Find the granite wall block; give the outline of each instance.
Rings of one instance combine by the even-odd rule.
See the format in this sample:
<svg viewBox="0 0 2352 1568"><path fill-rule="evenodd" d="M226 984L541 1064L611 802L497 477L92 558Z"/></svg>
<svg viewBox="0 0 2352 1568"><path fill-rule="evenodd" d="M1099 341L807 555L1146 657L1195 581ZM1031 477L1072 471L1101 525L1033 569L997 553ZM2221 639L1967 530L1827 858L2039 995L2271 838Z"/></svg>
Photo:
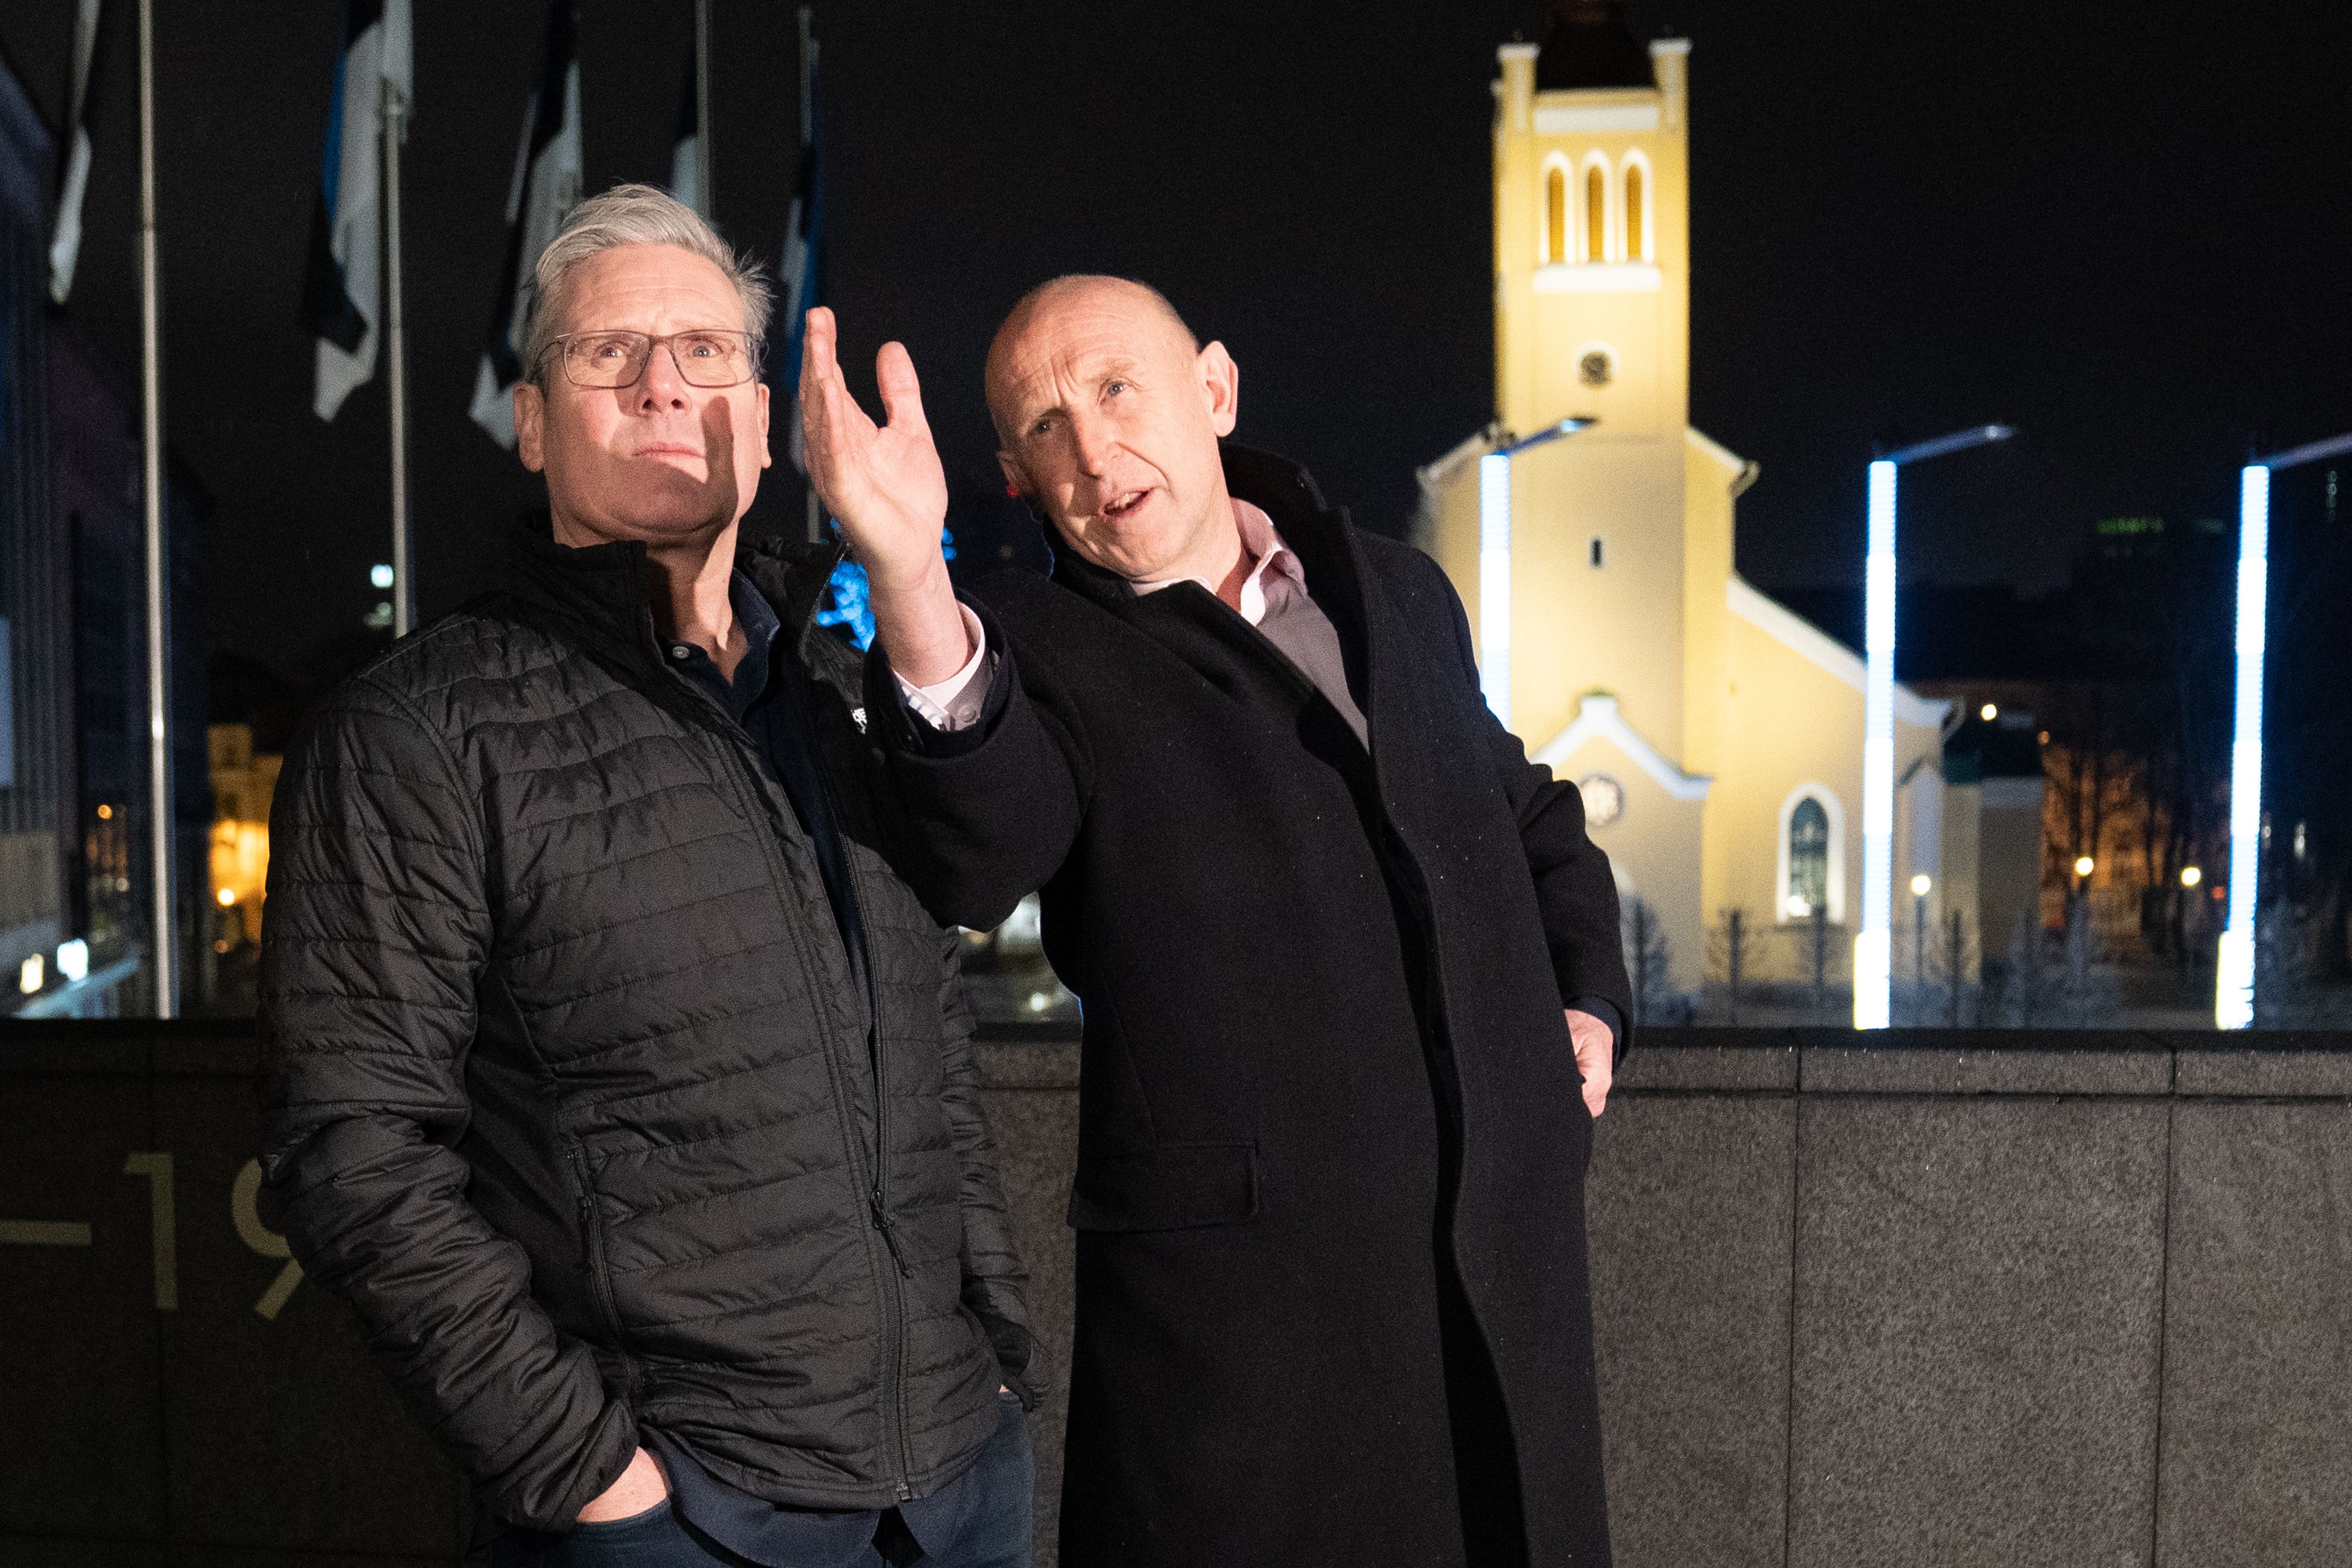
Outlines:
<svg viewBox="0 0 2352 1568"><path fill-rule="evenodd" d="M2175 1113L2167 1304L2158 1563L2164 1568L2231 1568L2352 1561L2352 1103L2252 1102L2179 1103Z"/></svg>
<svg viewBox="0 0 2352 1568"><path fill-rule="evenodd" d="M1759 1568L1780 1564L1785 1533L1790 1296L1796 1106L1790 1097L1618 1094L1597 1124L1588 1197L1596 1337L1615 1556L1619 1568Z"/></svg>
<svg viewBox="0 0 2352 1568"><path fill-rule="evenodd" d="M1914 1563L1945 1568L2118 1568L2147 1561L2155 1474L2168 1106L2161 1103L2068 1099L1806 1098L1800 1112L1790 1568L1860 1568Z"/></svg>
<svg viewBox="0 0 2352 1568"><path fill-rule="evenodd" d="M45 1072L0 1078L0 1537L142 1537L161 1534L166 1521L162 1406L163 1314L158 1311L153 1190L148 1178L124 1172L130 1155L158 1149L144 1071L135 1074ZM54 1244L87 1234L87 1244Z"/></svg>

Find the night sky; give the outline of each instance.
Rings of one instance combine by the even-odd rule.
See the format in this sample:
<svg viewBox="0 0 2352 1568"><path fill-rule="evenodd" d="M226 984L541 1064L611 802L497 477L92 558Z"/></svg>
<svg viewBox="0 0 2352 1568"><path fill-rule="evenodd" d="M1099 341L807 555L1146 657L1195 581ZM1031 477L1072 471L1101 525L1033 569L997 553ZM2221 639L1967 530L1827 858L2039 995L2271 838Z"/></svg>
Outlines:
<svg viewBox="0 0 2352 1568"><path fill-rule="evenodd" d="M1839 584L1860 576L1862 470L1873 445L1999 418L2022 428L2018 442L1918 470L1906 481L1906 575L2050 586L2091 523L2112 515L2226 516L2249 442L2282 446L2352 428L2347 172L2352 171L2352 6L2318 3L2194 8L1964 4L1640 4L1628 7L1635 35L1693 37L1694 423L1764 469L1740 505L1739 568L1763 585ZM1400 532L1414 502L1413 471L1490 417L1489 86L1498 41L1543 34L1543 0L1434 0L1418 6L1190 0L1181 5L1051 0L953 5L822 4L834 287L853 365L894 335L913 350L952 477L977 489L994 476L978 373L990 331L1018 293L1053 273L1106 269L1153 280L1243 367L1242 438L1298 456L1369 527ZM294 674L373 603L366 566L389 556L382 376L325 425L310 413L312 350L297 312L341 6L327 0L213 0L157 5L167 434L215 500L206 584L215 641ZM502 254L503 204L544 13L541 5L416 0L418 99L405 178L418 591L428 617L488 583L500 534L537 485L465 417ZM717 0L717 215L733 242L776 258L796 154L791 6L770 0ZM692 16L687 0L583 0L586 183L665 178ZM135 87L128 0L115 0L84 254L71 309L125 372L136 369ZM52 126L60 120L72 6L60 1L0 11L0 46Z"/></svg>

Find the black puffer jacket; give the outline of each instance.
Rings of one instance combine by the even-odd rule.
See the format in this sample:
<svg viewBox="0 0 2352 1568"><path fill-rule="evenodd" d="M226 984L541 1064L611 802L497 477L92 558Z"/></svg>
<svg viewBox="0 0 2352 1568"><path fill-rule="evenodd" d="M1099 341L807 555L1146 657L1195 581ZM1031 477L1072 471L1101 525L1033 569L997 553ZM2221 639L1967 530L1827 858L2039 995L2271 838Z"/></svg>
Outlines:
<svg viewBox="0 0 2352 1568"><path fill-rule="evenodd" d="M561 1530L630 1462L641 1425L678 1437L739 1488L779 1502L866 1508L922 1495L954 1474L994 1428L1000 1379L1034 1404L1040 1391L954 964L954 946L877 854L856 655L811 626L834 552L796 546L745 550L739 563L774 605L814 678L809 706L845 831L871 962L870 1033L811 846L783 790L740 726L663 663L638 545L560 549L541 521L522 530L511 586L430 625L361 671L324 706L289 756L276 797L263 957L265 1208L311 1278L354 1306L375 1354L498 1518Z"/></svg>

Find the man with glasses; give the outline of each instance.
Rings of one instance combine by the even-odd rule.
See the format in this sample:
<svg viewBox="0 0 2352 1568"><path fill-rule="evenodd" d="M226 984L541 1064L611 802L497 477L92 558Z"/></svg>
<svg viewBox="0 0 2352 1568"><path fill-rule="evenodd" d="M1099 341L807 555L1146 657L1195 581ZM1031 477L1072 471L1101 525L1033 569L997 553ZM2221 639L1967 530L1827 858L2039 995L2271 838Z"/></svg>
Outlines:
<svg viewBox="0 0 2352 1568"><path fill-rule="evenodd" d="M737 541L768 452L769 390L757 380L769 289L698 215L657 190L625 185L581 204L541 257L515 423L523 464L545 476L550 507L519 531L506 584L395 644L324 703L289 758L277 798L262 981L266 1209L312 1279L351 1302L376 1355L473 1486L497 1563L1025 1565L1034 1469L1024 1416L1042 1392L955 968L955 945L879 858L856 653L812 626L837 549Z"/></svg>

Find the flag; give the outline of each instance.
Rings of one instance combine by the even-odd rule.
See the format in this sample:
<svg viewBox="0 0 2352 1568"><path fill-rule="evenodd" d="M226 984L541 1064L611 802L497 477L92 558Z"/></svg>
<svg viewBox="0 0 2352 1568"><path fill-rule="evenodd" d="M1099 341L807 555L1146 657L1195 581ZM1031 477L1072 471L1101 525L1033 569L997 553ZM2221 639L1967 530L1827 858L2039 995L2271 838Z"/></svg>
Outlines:
<svg viewBox="0 0 2352 1568"><path fill-rule="evenodd" d="M776 384L772 399L786 412L789 455L796 469L807 473L798 395L806 311L824 302L826 273L823 171L817 117L816 44L806 37L804 10L802 67L803 141L797 182L789 210L782 268L785 350L776 365Z"/></svg>
<svg viewBox="0 0 2352 1568"><path fill-rule="evenodd" d="M91 141L88 128L93 113L102 0L79 0L75 28L68 97L70 139L65 143L58 187L58 203L49 251L51 298L63 305L69 295L81 237L83 205L91 158Z"/></svg>
<svg viewBox="0 0 2352 1568"><path fill-rule="evenodd" d="M322 420L332 420L349 393L374 374L378 326L383 315L383 142L386 90L396 93L404 105L411 99L413 74L409 0L346 0L343 44L331 104L311 235L302 312L304 327L317 338L314 410Z"/></svg>
<svg viewBox="0 0 2352 1568"><path fill-rule="evenodd" d="M699 213L703 210L698 175L699 153L699 106L698 86L698 59L690 50L683 77L680 109L673 141L670 191L677 200Z"/></svg>
<svg viewBox="0 0 2352 1568"><path fill-rule="evenodd" d="M513 447L512 388L526 375L520 349L530 309L535 262L580 197L582 181L580 91L576 50L578 0L551 0L540 74L526 109L507 208L507 250L497 299L471 403L470 417L503 446Z"/></svg>

